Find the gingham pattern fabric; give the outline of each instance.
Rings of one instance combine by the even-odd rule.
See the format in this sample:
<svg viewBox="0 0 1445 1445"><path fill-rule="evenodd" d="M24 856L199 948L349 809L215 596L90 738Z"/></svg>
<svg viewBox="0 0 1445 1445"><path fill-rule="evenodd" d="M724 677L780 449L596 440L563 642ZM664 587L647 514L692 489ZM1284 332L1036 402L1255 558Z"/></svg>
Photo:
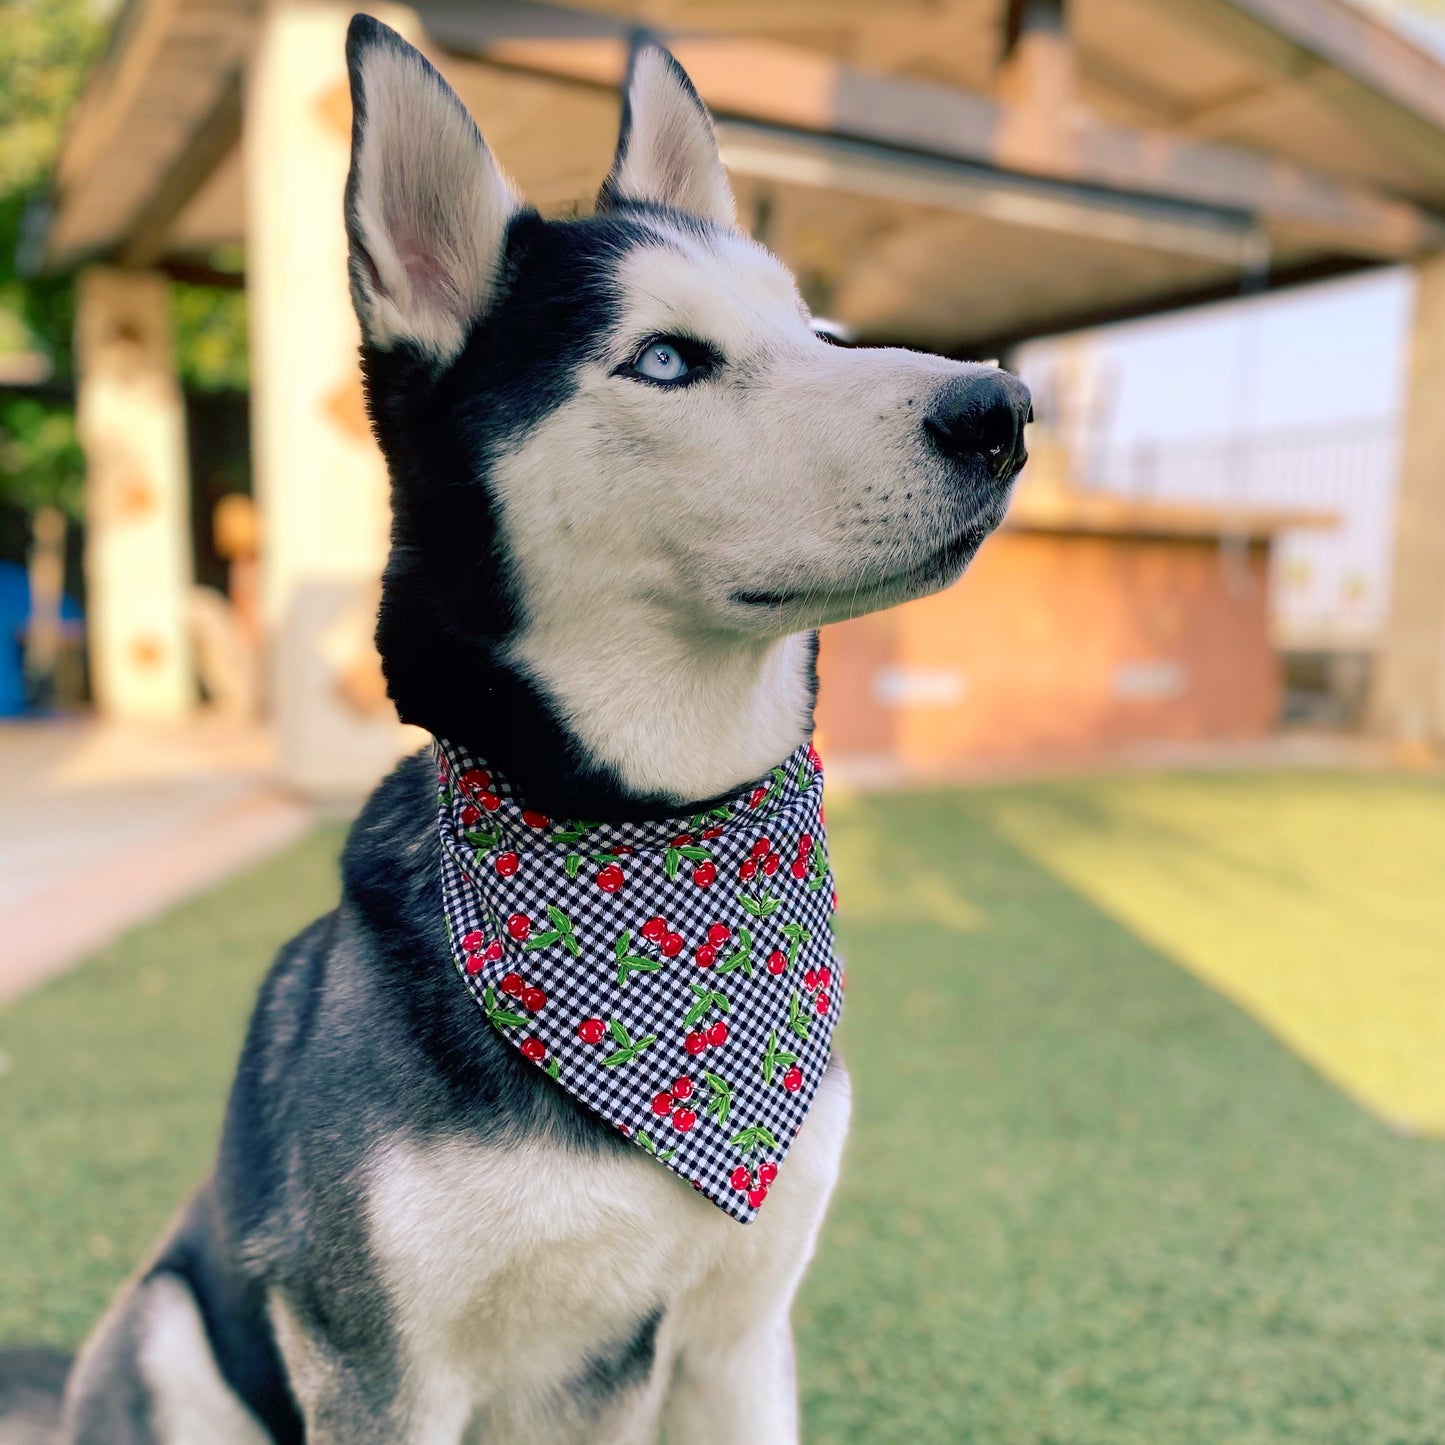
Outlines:
<svg viewBox="0 0 1445 1445"><path fill-rule="evenodd" d="M810 743L756 784L706 814L660 822L598 824L551 819L526 808L498 772L456 746L437 742L444 909L457 971L492 1026L558 1084L736 1219L749 1223L761 1208L822 1078L841 1005L842 979L833 956L831 917L836 901L822 824L822 772Z"/></svg>

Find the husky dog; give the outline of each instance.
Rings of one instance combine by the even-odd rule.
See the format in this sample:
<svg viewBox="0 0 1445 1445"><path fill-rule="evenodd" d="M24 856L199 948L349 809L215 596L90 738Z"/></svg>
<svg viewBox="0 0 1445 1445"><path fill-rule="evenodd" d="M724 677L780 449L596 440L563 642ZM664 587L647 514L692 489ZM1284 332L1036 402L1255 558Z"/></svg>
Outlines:
<svg viewBox="0 0 1445 1445"><path fill-rule="evenodd" d="M523 798L555 816L626 820L678 816L764 775L811 733L817 626L933 592L955 580L1002 516L1023 452L1028 392L1001 370L891 349L843 349L820 338L786 268L741 232L709 118L683 70L659 47L634 54L616 158L590 218L546 221L515 194L459 101L420 54L370 17L356 17L348 41L355 124L346 218L369 407L393 480L394 527L377 637L399 714L502 768ZM67 1393L66 1428L77 1445L221 1445L493 1441L785 1445L799 1435L789 1310L838 1171L849 1111L849 1080L834 1059L765 1210L744 1228L574 1102L487 1026L457 981L441 919L435 771L422 755L400 765L368 801L345 846L341 904L285 947L263 987L233 1085L216 1167L83 1349Z"/></svg>

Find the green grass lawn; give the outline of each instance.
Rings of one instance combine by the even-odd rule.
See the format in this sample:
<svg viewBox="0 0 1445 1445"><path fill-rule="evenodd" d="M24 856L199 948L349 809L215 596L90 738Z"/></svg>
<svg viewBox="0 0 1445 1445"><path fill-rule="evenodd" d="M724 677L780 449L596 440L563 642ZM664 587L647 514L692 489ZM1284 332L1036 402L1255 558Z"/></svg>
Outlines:
<svg viewBox="0 0 1445 1445"><path fill-rule="evenodd" d="M1393 1131L1283 1044L1289 1007L1265 999L1260 1022L1205 984L1229 948L1191 952L1196 935L1238 935L1256 973L1322 960L1323 977L1418 947L1441 966L1413 974L1426 1020L1445 987L1445 924L1437 859L1445 828L1445 788L1425 780L1298 775L1134 778L855 800L829 805L850 981L843 1044L855 1077L856 1121L840 1193L797 1311L807 1439L817 1442L1013 1445L1445 1445L1445 1144ZM141 930L0 1018L0 1342L72 1346L206 1164L250 997L272 947L333 897L336 832L329 832ZM1274 913L1259 870L1302 921L1259 938ZM1374 855L1386 839L1408 854L1383 869Z"/></svg>

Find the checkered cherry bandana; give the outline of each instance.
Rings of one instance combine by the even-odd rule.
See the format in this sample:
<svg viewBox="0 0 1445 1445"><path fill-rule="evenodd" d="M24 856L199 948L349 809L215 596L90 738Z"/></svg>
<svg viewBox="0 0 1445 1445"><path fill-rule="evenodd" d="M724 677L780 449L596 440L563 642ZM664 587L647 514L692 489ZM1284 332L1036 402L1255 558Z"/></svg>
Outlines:
<svg viewBox="0 0 1445 1445"><path fill-rule="evenodd" d="M833 958L831 915L836 901L821 822L823 781L817 753L806 744L739 797L699 815L670 821L602 824L550 818L522 806L503 777L458 747L437 742L444 907L456 966L490 1023L516 1048L580 1101L738 1220L749 1223L762 1205L820 1083L841 1004L842 979Z"/></svg>

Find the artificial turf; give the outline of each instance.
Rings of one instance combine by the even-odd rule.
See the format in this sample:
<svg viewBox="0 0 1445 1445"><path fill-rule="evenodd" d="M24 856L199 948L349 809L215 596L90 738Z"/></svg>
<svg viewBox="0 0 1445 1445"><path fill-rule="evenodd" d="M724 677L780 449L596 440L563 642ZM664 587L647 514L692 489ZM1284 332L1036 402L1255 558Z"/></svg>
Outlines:
<svg viewBox="0 0 1445 1445"><path fill-rule="evenodd" d="M1445 830L1445 789L1430 780L1285 774L1135 778L832 801L829 808L849 984L842 1043L855 1079L855 1125L839 1195L795 1313L808 1441L958 1445L1445 1445L1445 1144L1389 1127L1284 1045L1286 1017L1219 974L1233 954L1223 943L1194 950L1197 934L1241 938L1245 983L1274 966L1300 979L1323 952L1330 978L1352 959L1441 959L1439 970L1410 968L1425 1033L1445 987L1445 915L1436 861ZM273 946L333 897L337 832L329 831L138 931L0 1018L0 1345L73 1345L206 1164L251 994ZM1281 927L1260 888L1261 868L1311 926ZM1361 867L1362 856L1401 836L1405 857ZM1268 1029L1188 969L1259 1009Z"/></svg>

